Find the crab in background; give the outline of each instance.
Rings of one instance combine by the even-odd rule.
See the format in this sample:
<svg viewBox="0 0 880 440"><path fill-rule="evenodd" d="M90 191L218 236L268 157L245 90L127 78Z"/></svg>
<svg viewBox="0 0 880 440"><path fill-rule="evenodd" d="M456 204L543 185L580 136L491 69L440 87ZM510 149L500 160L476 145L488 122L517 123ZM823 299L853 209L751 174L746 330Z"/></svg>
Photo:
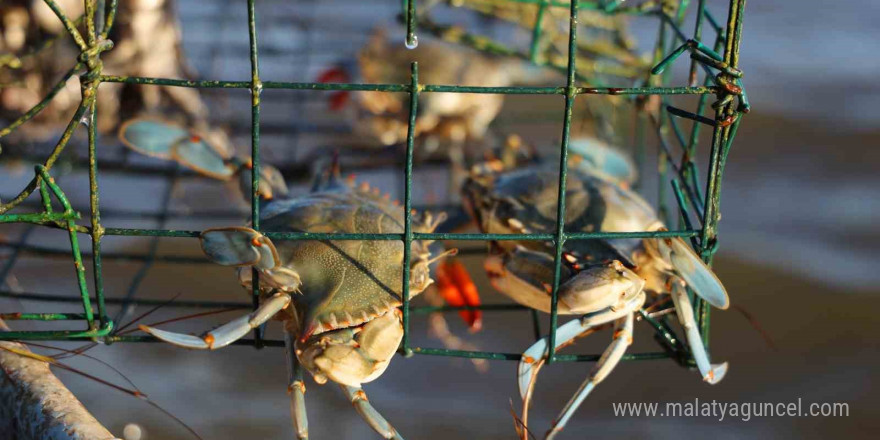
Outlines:
<svg viewBox="0 0 880 440"><path fill-rule="evenodd" d="M73 65L79 54L59 19L42 0L6 0L0 8L0 82L0 117L13 120L39 103ZM173 0L128 0L119 2L115 23L108 37L115 47L101 55L103 74L110 75L163 78L190 78L194 76L184 57L181 42L181 29L177 19L176 6ZM175 112L190 124L205 130L208 112L198 89L166 86L147 86L107 82L101 85L98 95L98 129L104 133L113 133L119 126L120 121L144 113ZM32 121L21 128L28 139L42 138L53 134L53 130L63 128L81 101L81 91L78 81L72 79ZM84 13L83 0L55 0L70 20L79 23L80 33L85 32L82 17Z"/></svg>
<svg viewBox="0 0 880 440"><path fill-rule="evenodd" d="M726 309L730 301L721 282L680 237L655 239L567 240L563 247L557 309L559 314L583 316L557 328L555 350L570 343L577 337L606 324L614 325L613 339L591 373L554 422L546 438L552 438L561 430L584 399L615 367L632 341L634 314L652 297L668 293L672 298L678 318L685 331L687 343L703 379L710 384L720 382L727 370L727 363L711 364L695 322L693 310L686 287L715 307ZM467 208L483 232L504 234L555 233L559 179L558 170L532 166L509 170L497 163L475 167L463 190ZM622 165L623 160L596 160L615 152L594 147L584 150L589 159L569 166L566 188L565 231L570 232L626 232L663 230L664 226L648 203L635 193L623 187L636 174ZM549 313L554 272L554 247L552 243L522 240L492 242L494 253L485 260L485 268L493 287L523 305ZM521 397L527 402L539 367L550 351L548 338L543 338L525 351L518 369L518 380Z"/></svg>
<svg viewBox="0 0 880 440"><path fill-rule="evenodd" d="M385 29L377 28L359 51L355 61L339 63L323 72L317 80L324 82L352 82L376 84L410 84L410 66L413 61L419 61L419 84L462 85L480 87L503 87L518 84L537 84L556 78L557 74L528 64L518 59L491 55L435 39L425 39L414 49L408 49L402 44L387 40ZM424 151L432 152L442 145L461 150L465 144L484 142L491 123L501 111L505 95L495 94L437 93L422 93L419 98L418 115L414 134L421 139ZM380 146L392 146L406 142L409 116L409 95L404 93L390 93L370 91L339 91L330 95L329 104L332 110L345 110L353 123L354 131Z"/></svg>
<svg viewBox="0 0 880 440"><path fill-rule="evenodd" d="M358 53L356 62L346 62L323 73L319 80L325 82L335 81L386 84L408 84L410 80L410 63L419 60L419 82L423 84L464 84L472 86L506 86L513 83L513 71L508 64L497 58L488 57L475 51L432 40L422 42L417 49L411 50L387 40L384 30L377 29ZM486 133L489 125L500 112L504 96L448 93L425 93L420 96L415 135L427 139L428 150L436 149L441 142L461 144L469 140L481 140ZM409 114L409 94L366 91L351 92L354 98L350 100L350 92L341 91L330 95L330 109L347 111L354 125L355 133L366 137L381 146L391 146L404 143L407 137Z"/></svg>
<svg viewBox="0 0 880 440"><path fill-rule="evenodd" d="M260 305L257 310L199 336L177 333L145 326L140 329L168 343L191 349L212 350L225 347L272 318L282 321L290 375L291 411L298 439L308 438L308 432L301 367L310 372L317 383L335 382L370 426L385 438L402 438L369 402L361 386L380 377L397 351L403 335L401 304L403 285L404 243L398 240L293 240L274 243L265 235L246 226L203 230L199 238L205 255L216 264L239 267L239 281L248 291L252 289L254 270L259 274ZM404 233L404 209L369 187L340 179L337 165L317 176L310 194L289 199L278 170L268 172L258 190L267 203L261 211L261 225L264 230L275 232L350 233ZM242 185L249 188L248 161L224 156L197 133L165 122L147 119L137 119L124 124L119 137L129 146L143 153L172 160L208 176L224 179L243 174ZM432 284L428 266L453 251L432 255L428 248L429 240L412 241L408 291L411 298ZM414 232L432 232L445 217L425 213L412 215L412 227ZM272 167L261 167L264 173Z"/></svg>

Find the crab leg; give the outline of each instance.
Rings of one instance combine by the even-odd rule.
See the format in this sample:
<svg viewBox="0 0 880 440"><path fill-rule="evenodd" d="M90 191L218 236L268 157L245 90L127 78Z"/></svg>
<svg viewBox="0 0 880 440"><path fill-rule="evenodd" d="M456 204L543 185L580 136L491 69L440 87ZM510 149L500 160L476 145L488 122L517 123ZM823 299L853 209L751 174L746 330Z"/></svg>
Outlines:
<svg viewBox="0 0 880 440"><path fill-rule="evenodd" d="M362 388L349 386L340 384L341 388L362 418L378 433L386 439L404 440L400 435L390 424L369 402L365 393Z"/></svg>
<svg viewBox="0 0 880 440"><path fill-rule="evenodd" d="M241 338L254 328L261 325L281 310L287 307L292 298L287 293L277 293L261 304L257 310L227 323L207 333L203 336L196 336L171 332L139 324L139 329L169 343L186 348L195 349L216 349L224 347Z"/></svg>
<svg viewBox="0 0 880 440"><path fill-rule="evenodd" d="M597 326L620 319L643 305L646 298L644 294L639 294L619 309L615 310L609 307L601 311L585 315L580 319L571 321L557 328L556 335L556 350L582 334ZM549 337L544 337L527 349L523 354L518 367L518 381L521 398L525 399L527 394L531 388L531 383L536 377L535 367L541 360L549 355L548 348Z"/></svg>
<svg viewBox="0 0 880 440"><path fill-rule="evenodd" d="M546 435L545 439L550 440L562 430L575 411L594 388L614 369L621 359L627 348L632 342L632 334L634 318L632 313L628 313L625 317L619 318L615 323L615 329L612 343L603 353L587 380L583 382L578 391L566 405L562 412Z"/></svg>
<svg viewBox="0 0 880 440"><path fill-rule="evenodd" d="M294 338L289 331L284 331L285 351L287 359L289 381L288 388L288 392L290 395L290 406L291 415L297 439L302 440L308 440L308 424L305 401L305 388L303 377L302 368L296 356L294 342Z"/></svg>
<svg viewBox="0 0 880 440"><path fill-rule="evenodd" d="M696 364L704 381L710 384L715 384L721 381L727 372L728 366L727 362L719 364L711 364L709 360L708 355L695 321L692 307L688 295L681 282L673 281L672 285L671 294L679 321L684 329L686 334L687 341Z"/></svg>

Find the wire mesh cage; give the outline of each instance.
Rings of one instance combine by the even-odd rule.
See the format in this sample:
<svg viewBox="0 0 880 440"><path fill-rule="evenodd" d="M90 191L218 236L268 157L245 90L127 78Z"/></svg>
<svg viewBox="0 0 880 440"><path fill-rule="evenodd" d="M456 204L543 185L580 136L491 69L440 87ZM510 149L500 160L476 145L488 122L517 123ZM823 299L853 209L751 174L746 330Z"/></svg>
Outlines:
<svg viewBox="0 0 880 440"><path fill-rule="evenodd" d="M511 57L564 74L564 84L548 86L476 86L424 83L419 70L436 59L412 63L402 83L333 83L308 81L341 57L356 56L345 33L367 34L370 29L341 26L332 20L334 5L247 2L247 7L220 2L181 13L185 43L198 70L236 75L249 64L248 80L189 79L107 75L103 70L101 56L114 48L108 37L117 17L117 1L85 1L82 21L72 19L53 0L45 0L81 53L60 83L78 75L82 99L62 134L45 155L6 144L2 155L35 166L20 192L4 195L0 205L0 223L20 225L18 238L3 241L7 256L0 269L1 295L23 299L81 304L81 312L56 312L48 305L38 313L3 313L2 320L35 322L28 329L0 332L2 340L91 340L106 343L155 341L153 337L118 333L125 310L134 305L161 305L167 300L139 297L140 287L155 261L196 267L207 262L202 257L159 253L160 238L197 239L202 230L169 228L175 219L192 213L172 206L174 183L193 174L188 171L101 150L116 146L99 134L98 91L102 85L117 84L199 89L209 98L214 115L232 131L249 139L253 170L247 210L252 227L260 232L260 168L267 163L265 142L285 145L271 150L271 160L290 181L312 173L315 152L358 141L349 128L332 117L313 119L329 93L361 91L407 95L406 141L389 155L371 150L342 150L343 166L366 174L378 169L398 169L405 229L397 234L261 232L273 240L399 240L404 244L402 311L404 334L399 353L519 361L522 354L488 350L459 350L414 345L410 339L410 321L427 312L454 312L475 307L413 307L407 293L413 240L454 240L460 242L539 240L551 242L555 251L549 327L541 332L537 314L512 303L477 306L484 311L519 310L533 320L536 337L549 336L549 345L555 347L560 266L566 241L683 237L708 264L717 250L721 178L741 117L750 110L738 67L744 0L730 0L726 21L719 21L703 1L647 1L631 5L618 1L468 0L448 2L449 15L434 14L439 2L403 1L402 8L394 7L406 29L406 39L398 44L414 48L423 33L496 56ZM566 188L570 142L579 103L620 105L632 130L623 133L612 123L604 124L605 137L635 138L636 156L643 169L655 159L658 171L658 207L667 224L681 225L672 231L589 232L565 230L566 191L558 191L556 228L547 234L419 233L412 228L414 208L460 209L456 205L418 202L413 168L424 164L417 160L419 105L425 94L517 95L523 99L560 99L558 188ZM78 292L23 292L10 288L7 278L20 256L72 259ZM147 213L100 203L99 174L114 173L160 177L166 184L153 212ZM676 338L664 318L643 317L657 331L664 351L628 354L626 360L673 358L685 364L691 362L687 349ZM658 35L649 59L638 58L637 49L627 42L620 21L631 16L641 19L640 25L653 22ZM121 295L106 295L104 262L116 260L138 262L139 268ZM68 201L68 190L52 176L76 168L87 170L87 208ZM146 253L103 250L106 238L139 237L150 240ZM169 306L256 308L260 294L255 282L252 303L176 300ZM70 248L62 250L34 243L34 238L51 229L65 232ZM206 221L239 219L243 209L211 206L197 213ZM61 88L57 86L46 98L0 132L1 139L38 114ZM266 337L260 327L236 344L283 347L283 341ZM709 305L694 297L703 342L709 343ZM597 361L599 354L550 354L546 362ZM219 36L245 31L249 42L204 40L212 27L219 27ZM656 132L659 146L657 159L645 157L647 132ZM623 51L609 51L592 37L597 28ZM506 45L509 24L531 36ZM88 134L80 155L71 140L82 125ZM568 27L548 25L548 17L564 17ZM460 23L462 8L478 15ZM121 311L113 317L107 309L118 304ZM691 34L686 29L686 19L694 22ZM284 18L297 17L291 23L278 24ZM678 66L684 80L671 73ZM593 116L608 116L592 107ZM282 115L298 115L296 120L285 119ZM679 59L689 53L689 65ZM145 222L155 227L132 226ZM618 101L599 101L604 96Z"/></svg>

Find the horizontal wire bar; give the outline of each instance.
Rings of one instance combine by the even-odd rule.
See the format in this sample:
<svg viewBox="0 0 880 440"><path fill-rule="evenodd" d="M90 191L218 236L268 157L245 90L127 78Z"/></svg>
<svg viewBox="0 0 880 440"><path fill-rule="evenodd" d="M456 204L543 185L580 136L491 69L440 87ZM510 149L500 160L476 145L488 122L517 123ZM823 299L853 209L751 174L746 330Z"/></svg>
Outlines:
<svg viewBox="0 0 880 440"><path fill-rule="evenodd" d="M168 299L134 299L130 303L136 305L152 306L161 305L171 308L237 308L248 309L252 307L250 302L196 301L180 300L176 300L170 303ZM24 292L0 291L0 297L6 297L21 300L56 302L60 302L81 303L81 297L66 296L51 294ZM121 304L125 298L105 297L105 303L110 304Z"/></svg>
<svg viewBox="0 0 880 440"><path fill-rule="evenodd" d="M437 356L443 356L476 359L519 361L523 358L521 353L512 353L458 350L435 348L412 347L412 353L415 354ZM601 354L591 354L589 355L555 355L554 362L596 362L601 356ZM625 354L621 360L629 361L640 360L650 360L665 359L671 356L665 352L652 352L646 353Z"/></svg>
<svg viewBox="0 0 880 440"><path fill-rule="evenodd" d="M369 84L347 83L311 83L263 81L263 89L303 90L328 91L365 91L409 93L412 86L405 84ZM516 86L502 87L443 85L419 85L419 93L454 93L499 94L550 95L566 95L566 87L520 87ZM249 81L197 80L140 77L100 76L101 80L105 82L197 88L219 88L248 89L252 87ZM597 88L589 87L574 87L574 94L627 95L646 95L650 94L669 95L694 94L715 94L719 88L712 86L704 87L632 87L628 88L606 87Z"/></svg>
<svg viewBox="0 0 880 440"><path fill-rule="evenodd" d="M640 353L626 354L620 359L624 361L631 361L654 360L667 359L671 357L670 353L662 352L650 352L648 353ZM593 362L598 361L601 356L600 354L592 355L560 355L558 354L554 356L554 361L559 362Z"/></svg>
<svg viewBox="0 0 880 440"><path fill-rule="evenodd" d="M577 94L623 95L689 95L716 94L718 87L714 86L699 86L695 87L644 87L622 88L598 88L580 87L575 90Z"/></svg>
<svg viewBox="0 0 880 440"><path fill-rule="evenodd" d="M101 256L103 260L142 262L152 260L162 263L208 265L216 265L205 257L188 257L171 254L157 255L152 257L145 253L107 252L102 251ZM63 249L56 249L47 247L31 245L24 245L16 243L6 243L0 242L0 248L14 249L19 249L24 253L49 258L54 257L66 259L70 258L70 251ZM476 255L485 256L487 250L483 247L468 247L466 248L458 247L458 255ZM83 258L88 259L93 257L92 252L81 252Z"/></svg>
<svg viewBox="0 0 880 440"><path fill-rule="evenodd" d="M43 246L15 243L10 243L0 242L0 248L15 249L19 249L23 252L30 254L48 257L57 257L70 258L70 250L66 249L52 248ZM198 264L215 264L203 256L195 257L190 257L174 255L160 255L153 258L157 261L169 263ZM150 260L151 258L147 253L142 254L123 252L109 252L101 251L101 257L106 260L134 261L141 262ZM89 258L93 257L93 253L89 252L81 252L82 258Z"/></svg>
<svg viewBox="0 0 880 440"><path fill-rule="evenodd" d="M486 94L529 94L552 95L565 95L565 87L518 87L514 86L506 87L476 86L433 85L422 85L419 92L438 93L463 93Z"/></svg>
<svg viewBox="0 0 880 440"><path fill-rule="evenodd" d="M205 308L228 309L250 309L253 305L249 302L207 301L175 300L171 302L166 299L134 299L130 303L136 305L152 306L159 305L164 305L169 308ZM483 304L479 306L435 306L413 307L409 311L418 314L425 314L439 312L455 312L463 310L502 311L517 311L530 310L526 307L518 304ZM48 294L4 291L0 291L0 297L7 297L22 300L44 301L51 302L81 302L81 298L77 297ZM107 297L104 301L108 304L120 304L124 302L124 298ZM8 316L30 315L19 313L0 314L0 318ZM25 318L8 318L12 319L27 319Z"/></svg>
<svg viewBox="0 0 880 440"><path fill-rule="evenodd" d="M85 339L90 339L98 337L103 337L109 334L112 330L112 325L104 325L102 328L89 330L51 331L0 331L0 340L62 340Z"/></svg>
<svg viewBox="0 0 880 440"><path fill-rule="evenodd" d="M507 353L491 352L473 351L455 350L435 348L412 347L411 349L413 354L423 355L440 356L456 357L474 359L500 360L513 361L519 361L522 357L522 353Z"/></svg>
<svg viewBox="0 0 880 440"><path fill-rule="evenodd" d="M420 314L425 314L439 312L455 312L463 310L501 311L519 311L532 310L529 308L519 304L483 304L478 306L435 306L413 307L410 308L411 313Z"/></svg>
<svg viewBox="0 0 880 440"><path fill-rule="evenodd" d="M0 223L30 223L39 224L51 222L57 222L78 219L79 215L75 213L44 213L14 214L0 214Z"/></svg>
<svg viewBox="0 0 880 440"><path fill-rule="evenodd" d="M418 355L441 356L477 359L512 361L521 361L522 353L509 353L474 351L455 350L421 347L412 347L412 353ZM103 338L107 343L125 342L130 343L162 343L163 341L151 336L122 335L124 336L110 336ZM625 354L621 360L632 361L666 359L671 356L664 352ZM559 362L595 362L601 357L598 353L588 355L557 355L555 360ZM261 339L260 343L264 346L271 347L284 347L284 342L280 340ZM241 346L254 346L256 341L252 339L240 339L230 344Z"/></svg>
<svg viewBox="0 0 880 440"><path fill-rule="evenodd" d="M245 218L247 214L244 210L226 209L220 209L178 210L170 212L166 217L174 219L186 219L241 220ZM164 216L156 211L145 210L101 208L100 212L102 219L111 218L130 218L156 220ZM418 211L432 211L441 210L450 215L461 213L465 214L462 206L451 204L422 204L413 206ZM43 208L42 202L26 201L17 206L23 209L31 209L38 210ZM73 212L83 212L89 210L89 206L73 206ZM0 193L0 200L4 199L4 195ZM5 244L0 240L0 247Z"/></svg>
<svg viewBox="0 0 880 440"><path fill-rule="evenodd" d="M166 230L144 229L120 228L106 228L103 236L149 236L172 237L199 237L202 231L180 230Z"/></svg>
<svg viewBox="0 0 880 440"><path fill-rule="evenodd" d="M151 336L123 335L116 335L103 338L106 343L115 343L119 342L132 343L168 343ZM284 347L284 341L280 340L274 340L264 339L260 338L260 347ZM233 342L229 345L244 346L255 346L256 342L253 338L243 338ZM247 308L251 308L249 304Z"/></svg>
<svg viewBox="0 0 880 440"><path fill-rule="evenodd" d="M47 321L70 320L86 320L87 318L85 314L81 313L22 313L16 312L14 313L4 313L0 314L0 319L7 320L28 320ZM81 298L75 298L77 302L81 302Z"/></svg>
<svg viewBox="0 0 880 440"><path fill-rule="evenodd" d="M422 240L499 241L552 241L556 239L556 234L500 234L478 233L413 233L414 239ZM365 240L404 240L404 233L321 233L299 232L262 232L271 239L286 240L333 240L342 241ZM622 232L577 232L565 233L561 236L566 240L652 238L693 237L701 232L697 230L680 230L678 231L644 231ZM104 235L111 236L152 236L175 237L199 237L201 231L187 230L167 230L116 228L106 228Z"/></svg>
<svg viewBox="0 0 880 440"><path fill-rule="evenodd" d="M639 232L580 232L564 233L565 240L611 239L642 238L658 238L691 237L699 235L700 230L679 230L677 231L661 231Z"/></svg>

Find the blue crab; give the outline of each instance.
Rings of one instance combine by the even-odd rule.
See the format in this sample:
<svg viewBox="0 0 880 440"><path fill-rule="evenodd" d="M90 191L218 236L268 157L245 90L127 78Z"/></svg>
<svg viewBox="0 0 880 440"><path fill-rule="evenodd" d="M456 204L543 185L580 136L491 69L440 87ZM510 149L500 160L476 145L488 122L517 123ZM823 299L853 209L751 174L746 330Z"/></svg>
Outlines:
<svg viewBox="0 0 880 440"><path fill-rule="evenodd" d="M686 290L687 286L713 306L724 309L730 304L722 283L681 238L658 239L590 240L569 240L564 244L558 300L558 313L583 316L558 327L555 350L603 324L614 324L613 339L588 378L568 403L547 434L550 439L559 432L586 397L615 367L632 341L634 314L646 303L646 293L670 294L696 364L704 380L712 384L721 380L727 371L727 363L711 364L694 319L693 309ZM546 233L555 231L558 187L558 170L534 166L505 171L501 165L475 167L463 190L466 206L482 231L488 233ZM574 166L570 164L566 187L565 229L570 232L625 232L662 230L664 226L648 202L622 185L633 174L621 166ZM497 241L492 244L497 251L487 258L484 265L493 287L523 305L549 313L554 272L553 244L536 241ZM538 369L550 350L548 338L543 338L524 352L518 370L520 395L527 401ZM604 156L610 151L584 154Z"/></svg>
<svg viewBox="0 0 880 440"><path fill-rule="evenodd" d="M401 439L400 435L369 403L361 385L376 379L385 371L403 336L401 305L403 273L404 244L396 240L300 240L275 243L258 231L245 227L206 229L200 236L202 249L209 259L218 264L239 267L239 282L250 290L254 268L260 275L261 304L257 310L199 336L181 334L144 326L142 330L162 340L184 348L213 350L227 346L273 317L283 322L290 376L291 411L298 438L306 439L308 435L304 397L305 387L298 372L301 366L311 373L317 383L336 382L369 425L385 438ZM270 167L262 167L268 185L258 188L265 199L273 199L261 210L262 229L277 232L352 233L404 233L404 209L365 184L357 185L339 178L338 167L334 166L317 178L310 194L294 198L279 197L287 193L279 172ZM126 123L119 134L125 144L143 153L171 159L209 176L227 179L247 169L248 161L227 157L200 136L180 127L157 120L139 119ZM453 250L432 257L427 240L412 241L409 290L411 297L425 290L432 282L428 266ZM412 224L414 232L432 232L445 217L425 213L414 215Z"/></svg>

